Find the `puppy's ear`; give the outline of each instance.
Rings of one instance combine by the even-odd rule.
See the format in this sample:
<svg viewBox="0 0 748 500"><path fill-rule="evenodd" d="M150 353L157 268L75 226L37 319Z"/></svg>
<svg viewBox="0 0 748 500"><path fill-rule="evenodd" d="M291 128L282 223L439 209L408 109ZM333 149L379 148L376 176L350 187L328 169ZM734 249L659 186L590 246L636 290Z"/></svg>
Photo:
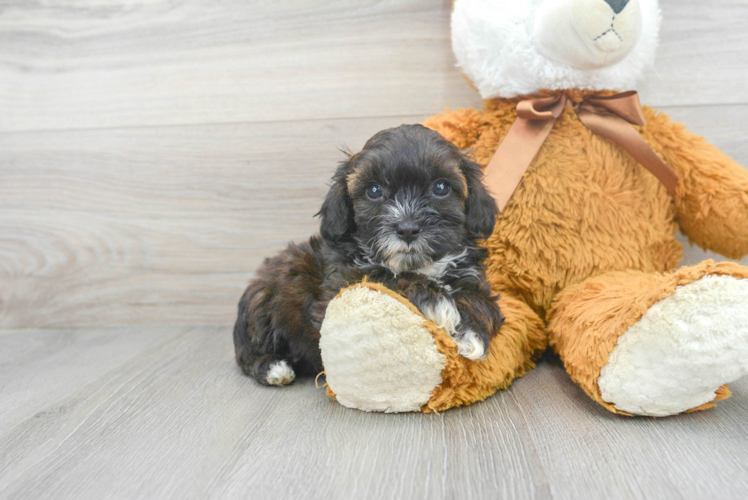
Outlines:
<svg viewBox="0 0 748 500"><path fill-rule="evenodd" d="M483 183L483 174L480 166L466 157L462 158L462 170L467 182L468 192L468 196L466 202L466 226L469 236L474 239L484 238L488 238L493 232L498 211L497 205L495 201L486 189Z"/></svg>
<svg viewBox="0 0 748 500"><path fill-rule="evenodd" d="M348 192L346 179L350 169L351 158L341 163L331 181L330 188L320 210L316 215L321 218L320 232L323 238L329 241L337 241L354 230L355 225L353 217L353 206Z"/></svg>

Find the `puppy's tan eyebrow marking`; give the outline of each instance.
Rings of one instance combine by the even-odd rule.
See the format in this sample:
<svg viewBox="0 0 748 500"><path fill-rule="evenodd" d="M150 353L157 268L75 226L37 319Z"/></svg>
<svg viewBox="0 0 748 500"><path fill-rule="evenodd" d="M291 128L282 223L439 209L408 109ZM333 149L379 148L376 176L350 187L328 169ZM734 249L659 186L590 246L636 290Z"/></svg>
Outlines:
<svg viewBox="0 0 748 500"><path fill-rule="evenodd" d="M469 195L468 190L467 179L459 166L451 165L447 168L449 168L449 172L444 172L445 174L442 178L446 180L451 180L452 187L465 199Z"/></svg>
<svg viewBox="0 0 748 500"><path fill-rule="evenodd" d="M355 190L361 188L362 165L359 162L362 152L349 155L348 159L348 163L351 167L351 171L346 175L346 185L349 194L355 192Z"/></svg>
<svg viewBox="0 0 748 500"><path fill-rule="evenodd" d="M463 197L467 198L468 195L467 180L465 176L462 171L458 168L456 170L456 176L459 178L460 182L460 190L459 188L460 193Z"/></svg>
<svg viewBox="0 0 748 500"><path fill-rule="evenodd" d="M346 182L348 189L348 193L353 193L357 191L357 190L361 188L361 184L360 173L355 170L349 174L346 178Z"/></svg>

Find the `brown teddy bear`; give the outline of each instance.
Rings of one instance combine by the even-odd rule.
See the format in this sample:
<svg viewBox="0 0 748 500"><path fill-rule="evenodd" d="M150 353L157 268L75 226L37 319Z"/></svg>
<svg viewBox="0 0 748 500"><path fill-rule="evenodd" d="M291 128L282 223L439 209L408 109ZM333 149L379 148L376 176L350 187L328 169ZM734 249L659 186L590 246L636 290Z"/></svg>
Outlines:
<svg viewBox="0 0 748 500"><path fill-rule="evenodd" d="M748 253L748 172L713 146L657 111L639 105L630 89L653 60L661 15L656 0L542 0L534 3L509 0L457 0L452 17L453 48L463 73L485 100L484 110L465 109L438 115L423 123L471 154L486 170L486 181L502 208L493 235L485 242L490 254L486 266L506 321L483 361L470 361L457 354L452 338L424 317L408 301L380 285L364 282L343 290L329 306L322 328L321 348L330 392L344 405L369 411L437 411L482 400L527 372L549 343L562 360L570 376L593 399L614 413L661 416L707 408L730 395L727 384L748 373L748 268L737 264L707 261L695 266L678 268L683 248L674 235L679 228L696 244L737 260Z"/></svg>

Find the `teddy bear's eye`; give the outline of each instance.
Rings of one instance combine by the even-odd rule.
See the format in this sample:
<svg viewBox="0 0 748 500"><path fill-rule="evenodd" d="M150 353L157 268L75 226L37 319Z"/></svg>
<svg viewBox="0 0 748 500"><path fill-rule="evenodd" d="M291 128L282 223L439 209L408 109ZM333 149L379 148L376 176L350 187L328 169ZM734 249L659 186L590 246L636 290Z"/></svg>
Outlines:
<svg viewBox="0 0 748 500"><path fill-rule="evenodd" d="M368 197L369 198L373 200L381 198L383 196L383 192L382 187L376 184L373 184L366 188L366 193Z"/></svg>
<svg viewBox="0 0 748 500"><path fill-rule="evenodd" d="M434 186L432 191L434 195L442 197L447 195L451 191L450 186L443 181L437 181Z"/></svg>

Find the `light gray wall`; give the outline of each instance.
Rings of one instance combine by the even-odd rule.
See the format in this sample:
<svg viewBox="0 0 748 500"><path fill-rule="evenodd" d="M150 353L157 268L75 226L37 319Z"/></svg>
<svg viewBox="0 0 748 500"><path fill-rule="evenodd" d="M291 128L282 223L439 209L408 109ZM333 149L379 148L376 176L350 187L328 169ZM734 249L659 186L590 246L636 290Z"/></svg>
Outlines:
<svg viewBox="0 0 748 500"><path fill-rule="evenodd" d="M380 128L421 120L448 107L480 106L480 100L455 69L449 41L449 1L417 0L319 2L310 0L289 2L71 2L0 2L0 327L70 327L137 324L230 324L234 319L235 304L254 268L269 254L316 231L314 218L343 143L355 149ZM748 34L745 30L748 3L732 1L670 0L663 2L664 19L658 64L641 89L642 102L666 111L718 145L743 164L748 164ZM686 262L700 261L706 254L697 249L688 251Z"/></svg>

